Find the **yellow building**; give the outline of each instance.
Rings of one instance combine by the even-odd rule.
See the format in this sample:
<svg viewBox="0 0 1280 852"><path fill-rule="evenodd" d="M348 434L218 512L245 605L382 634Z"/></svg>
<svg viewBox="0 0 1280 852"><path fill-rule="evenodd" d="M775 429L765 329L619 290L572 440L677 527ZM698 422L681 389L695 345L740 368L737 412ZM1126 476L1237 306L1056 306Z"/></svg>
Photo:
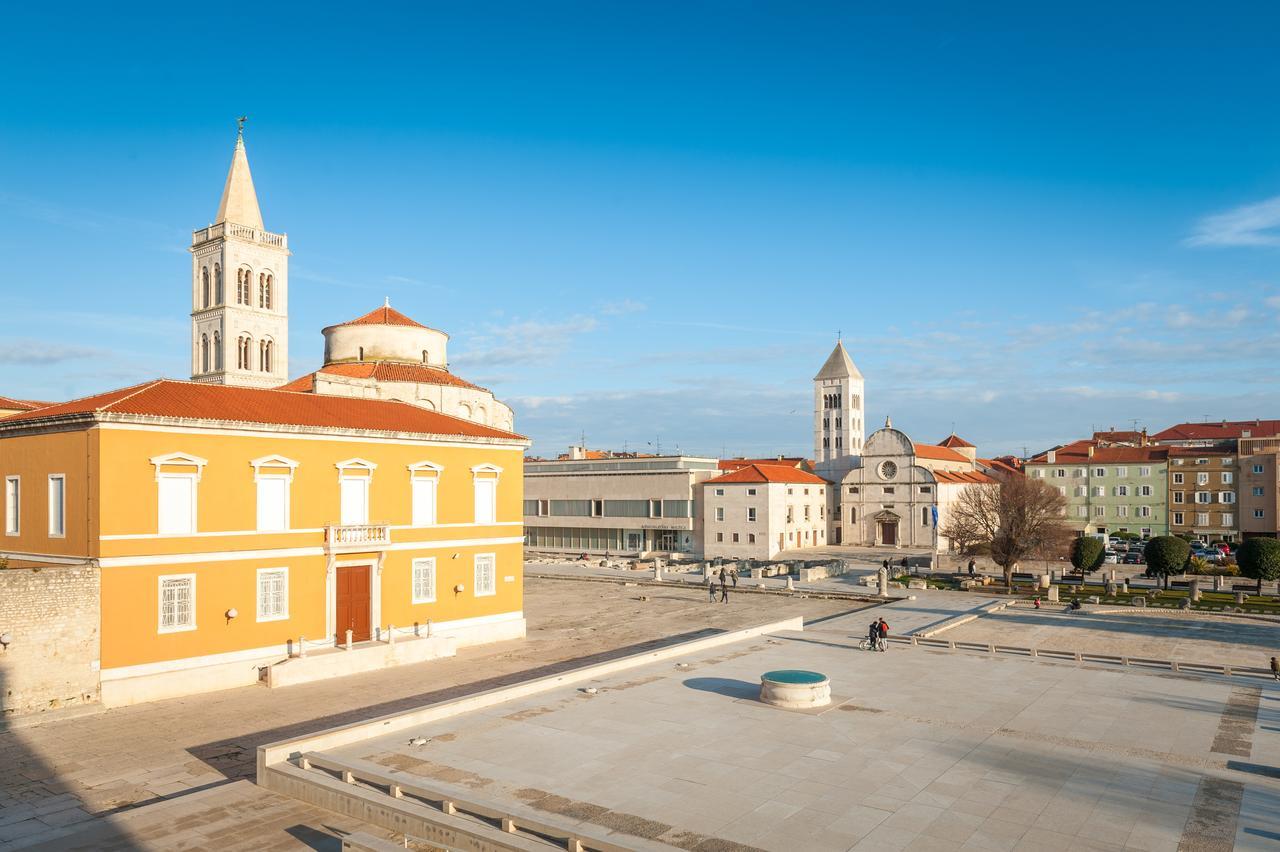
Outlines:
<svg viewBox="0 0 1280 852"><path fill-rule="evenodd" d="M101 574L101 673L103 702L119 704L256 682L260 669L305 647L319 657L334 643L386 643L392 625L398 637L451 637L458 645L522 637L522 456L529 442L514 433L401 402L158 379L149 383L0 418L0 476L5 482L5 534L0 550L15 566L96 560Z"/></svg>

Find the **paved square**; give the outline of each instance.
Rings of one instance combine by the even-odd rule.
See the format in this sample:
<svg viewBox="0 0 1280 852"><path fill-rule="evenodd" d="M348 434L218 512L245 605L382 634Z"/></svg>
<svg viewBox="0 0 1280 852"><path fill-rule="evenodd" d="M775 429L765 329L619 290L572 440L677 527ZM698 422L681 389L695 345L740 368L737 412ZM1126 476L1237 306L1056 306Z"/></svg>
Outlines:
<svg viewBox="0 0 1280 852"><path fill-rule="evenodd" d="M689 849L1275 849L1280 834L1280 691L1267 682L1206 678L1015 658L998 658L894 646L884 655L855 650L867 616L859 614L822 621L814 629L755 640L693 657L687 670L661 662L598 680L594 696L571 687L335 750L333 756L362 758L448 783L464 783L477 798L544 809L558 818L610 828L639 825L644 836ZM793 712L767 707L754 700L761 672L788 666L814 669L830 675L836 703L823 713ZM904 602L922 620L932 607ZM425 747L406 744L417 733L431 739ZM885 609L891 623L912 618Z"/></svg>

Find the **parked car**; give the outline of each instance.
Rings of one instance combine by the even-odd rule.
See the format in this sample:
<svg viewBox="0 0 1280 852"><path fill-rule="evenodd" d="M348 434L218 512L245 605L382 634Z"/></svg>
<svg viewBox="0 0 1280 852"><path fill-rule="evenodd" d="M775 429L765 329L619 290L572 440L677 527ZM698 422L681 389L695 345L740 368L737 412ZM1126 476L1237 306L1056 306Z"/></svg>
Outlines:
<svg viewBox="0 0 1280 852"><path fill-rule="evenodd" d="M1120 564L1120 558L1119 554L1111 550L1106 550L1104 553L1104 564Z"/></svg>
<svg viewBox="0 0 1280 852"><path fill-rule="evenodd" d="M1123 564L1129 564L1134 565L1141 564L1145 564L1143 553L1141 551L1131 550L1123 557Z"/></svg>

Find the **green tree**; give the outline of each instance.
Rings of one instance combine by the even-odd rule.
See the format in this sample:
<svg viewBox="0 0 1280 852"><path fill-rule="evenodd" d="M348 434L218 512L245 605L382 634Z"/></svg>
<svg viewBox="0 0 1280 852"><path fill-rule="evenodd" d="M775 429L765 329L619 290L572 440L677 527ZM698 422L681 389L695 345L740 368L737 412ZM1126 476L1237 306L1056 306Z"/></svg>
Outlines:
<svg viewBox="0 0 1280 852"><path fill-rule="evenodd" d="M1258 582L1257 594L1262 595L1262 582L1280 579L1280 540L1265 538L1250 538L1243 542L1236 554L1236 558L1241 574Z"/></svg>
<svg viewBox="0 0 1280 852"><path fill-rule="evenodd" d="M1181 538L1174 536L1158 536L1149 540L1144 550L1144 557L1147 563L1146 576L1163 578L1166 590L1168 588L1170 575L1182 573L1187 563L1190 552L1189 544Z"/></svg>
<svg viewBox="0 0 1280 852"><path fill-rule="evenodd" d="M1085 535L1076 538L1072 541L1070 549L1070 561L1077 571L1084 577L1096 570L1103 564L1105 557L1105 548L1101 540L1092 536Z"/></svg>

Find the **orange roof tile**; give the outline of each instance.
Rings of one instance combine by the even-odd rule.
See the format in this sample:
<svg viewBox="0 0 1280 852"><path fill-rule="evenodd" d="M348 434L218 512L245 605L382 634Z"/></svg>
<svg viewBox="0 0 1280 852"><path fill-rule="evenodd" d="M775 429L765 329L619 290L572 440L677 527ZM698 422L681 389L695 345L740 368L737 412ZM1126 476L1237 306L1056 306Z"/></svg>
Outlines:
<svg viewBox="0 0 1280 852"><path fill-rule="evenodd" d="M753 463L706 481L707 484L761 483L797 483L827 485L826 481L812 473L784 465Z"/></svg>
<svg viewBox="0 0 1280 852"><path fill-rule="evenodd" d="M780 457L765 459L749 459L745 458L723 459L718 461L719 469L727 471L734 470L754 464L772 465L776 466L780 465L802 469L811 469L812 465L804 458L796 457Z"/></svg>
<svg viewBox="0 0 1280 852"><path fill-rule="evenodd" d="M368 378L378 381L394 381L453 386L477 390L486 390L442 369L416 364L377 361L379 362L353 362L329 364L321 367L317 372L354 378ZM314 378L317 373L311 373L278 388L283 391L314 392Z"/></svg>
<svg viewBox="0 0 1280 852"><path fill-rule="evenodd" d="M379 307L368 313L357 318L343 323L339 323L338 326L364 325L372 325L376 324L404 326L423 328L427 327L413 320L402 313L387 305Z"/></svg>
<svg viewBox="0 0 1280 852"><path fill-rule="evenodd" d="M937 470L932 472L936 480L941 483L989 484L996 482L990 476L978 471L951 471Z"/></svg>
<svg viewBox="0 0 1280 852"><path fill-rule="evenodd" d="M523 436L401 402L228 386L161 379L4 418L3 426L67 417L113 414L188 420L423 434L430 435L523 440Z"/></svg>
<svg viewBox="0 0 1280 852"><path fill-rule="evenodd" d="M1169 448L1161 447L1095 446L1093 441L1080 440L1056 449L1054 462L1048 462L1048 450L1028 460L1028 464L1076 465L1094 463L1127 463L1147 461L1154 462L1167 460ZM1093 447L1092 455L1088 452Z"/></svg>
<svg viewBox="0 0 1280 852"><path fill-rule="evenodd" d="M972 448L976 446L952 433L938 445L950 449L960 448Z"/></svg>
<svg viewBox="0 0 1280 852"><path fill-rule="evenodd" d="M17 399L4 396L0 396L0 409L10 409L24 411L32 410L50 405L50 402Z"/></svg>
<svg viewBox="0 0 1280 852"><path fill-rule="evenodd" d="M1268 437L1280 435L1280 420L1253 420L1249 421L1222 421L1206 423L1184 423L1174 425L1150 437L1152 441L1198 440L1225 440L1242 438L1244 432L1249 432L1251 437Z"/></svg>
<svg viewBox="0 0 1280 852"><path fill-rule="evenodd" d="M970 461L967 457L948 447L915 443L914 447L915 455L922 458L944 461L953 461L966 463Z"/></svg>

